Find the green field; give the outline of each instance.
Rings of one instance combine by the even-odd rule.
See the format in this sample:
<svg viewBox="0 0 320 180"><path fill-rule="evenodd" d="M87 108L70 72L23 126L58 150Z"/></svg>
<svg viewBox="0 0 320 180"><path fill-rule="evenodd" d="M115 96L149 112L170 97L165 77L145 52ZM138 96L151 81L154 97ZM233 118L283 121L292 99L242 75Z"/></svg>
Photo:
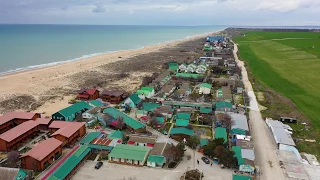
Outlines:
<svg viewBox="0 0 320 180"><path fill-rule="evenodd" d="M317 143L314 144L298 143L298 149L309 152L314 152L312 151L308 151L311 147L320 148L320 90L320 33L310 32L264 32L246 32L244 36L235 38L235 42L239 45L239 54L241 59L245 61L254 77L259 83L276 91L282 95L291 99L297 107L312 123L312 132L303 132L300 126L292 127L297 130L296 134L297 138L305 138L316 139ZM282 107L279 107L280 112Z"/></svg>

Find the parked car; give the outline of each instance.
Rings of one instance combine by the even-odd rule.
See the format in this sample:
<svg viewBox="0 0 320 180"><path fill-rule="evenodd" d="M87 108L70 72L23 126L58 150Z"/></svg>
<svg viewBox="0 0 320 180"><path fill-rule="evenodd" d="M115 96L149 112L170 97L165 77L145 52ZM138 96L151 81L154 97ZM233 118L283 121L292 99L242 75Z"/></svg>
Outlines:
<svg viewBox="0 0 320 180"><path fill-rule="evenodd" d="M207 164L210 164L210 162L208 158L204 157L200 158Z"/></svg>
<svg viewBox="0 0 320 180"><path fill-rule="evenodd" d="M95 169L99 169L103 164L103 162L99 162L95 165Z"/></svg>

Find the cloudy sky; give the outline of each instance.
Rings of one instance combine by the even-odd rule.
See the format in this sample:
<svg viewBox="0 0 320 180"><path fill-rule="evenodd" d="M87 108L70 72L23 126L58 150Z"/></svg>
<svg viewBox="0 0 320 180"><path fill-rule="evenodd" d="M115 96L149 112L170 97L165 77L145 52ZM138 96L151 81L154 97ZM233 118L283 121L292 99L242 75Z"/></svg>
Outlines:
<svg viewBox="0 0 320 180"><path fill-rule="evenodd" d="M39 24L110 24L139 25L320 25L320 0L0 0L0 23Z"/></svg>

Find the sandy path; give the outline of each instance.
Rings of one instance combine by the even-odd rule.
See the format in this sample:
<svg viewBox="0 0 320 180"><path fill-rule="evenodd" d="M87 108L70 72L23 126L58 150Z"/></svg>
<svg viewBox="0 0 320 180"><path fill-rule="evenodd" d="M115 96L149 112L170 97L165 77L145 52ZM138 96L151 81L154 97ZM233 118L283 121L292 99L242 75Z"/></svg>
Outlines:
<svg viewBox="0 0 320 180"><path fill-rule="evenodd" d="M249 80L247 72L243 61L239 60L237 55L238 47L234 42L234 56L236 61L242 72L242 79L249 96L250 96L250 110L249 114L251 135L252 135L253 139L255 154L255 162L256 166L259 166L261 174L260 179L265 180L284 180L289 179L285 175L283 169L280 167L279 162L277 155L277 148L272 135L261 115L255 95L251 84Z"/></svg>

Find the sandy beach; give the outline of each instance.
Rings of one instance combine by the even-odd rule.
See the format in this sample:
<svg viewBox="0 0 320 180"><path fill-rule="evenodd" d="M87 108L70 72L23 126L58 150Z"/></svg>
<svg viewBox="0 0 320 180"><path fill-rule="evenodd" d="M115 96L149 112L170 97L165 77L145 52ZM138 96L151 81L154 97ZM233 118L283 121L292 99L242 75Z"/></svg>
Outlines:
<svg viewBox="0 0 320 180"><path fill-rule="evenodd" d="M183 39L169 43L165 43L153 46L148 46L141 49L131 50L126 50L105 54L81 60L53 66L0 76L0 114L5 112L18 110L39 112L49 116L53 113L63 108L68 106L68 101L75 97L77 89L95 87L101 90L106 89L121 89L131 93L139 87L142 81L143 77L151 75L154 72L159 72L163 71L162 67L164 63L174 60L180 62L188 61L190 62L201 55L201 50L204 39L209 33Z"/></svg>

